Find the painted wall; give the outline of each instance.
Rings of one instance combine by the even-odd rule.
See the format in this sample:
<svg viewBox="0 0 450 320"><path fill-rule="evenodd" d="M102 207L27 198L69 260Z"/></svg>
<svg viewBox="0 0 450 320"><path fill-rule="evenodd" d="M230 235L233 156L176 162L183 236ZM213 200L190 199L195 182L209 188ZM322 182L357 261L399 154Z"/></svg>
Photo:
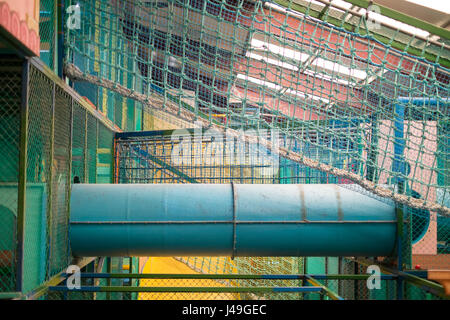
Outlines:
<svg viewBox="0 0 450 320"><path fill-rule="evenodd" d="M1 26L35 54L39 56L40 43L39 30L39 8L40 0L5 0L0 2L0 26Z"/></svg>

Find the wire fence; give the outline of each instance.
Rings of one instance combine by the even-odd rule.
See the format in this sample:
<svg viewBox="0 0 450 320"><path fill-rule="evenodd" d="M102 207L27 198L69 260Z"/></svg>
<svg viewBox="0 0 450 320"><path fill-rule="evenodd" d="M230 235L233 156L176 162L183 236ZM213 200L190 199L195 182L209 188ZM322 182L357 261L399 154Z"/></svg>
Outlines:
<svg viewBox="0 0 450 320"><path fill-rule="evenodd" d="M1 188L0 195L0 292L15 291L17 271L16 264L17 222L18 202L19 192L18 188L19 176L19 158L21 130L21 106L22 102L21 98L22 78L21 79L22 61L10 58L0 59L0 184Z"/></svg>
<svg viewBox="0 0 450 320"><path fill-rule="evenodd" d="M49 66L50 69L55 70L57 61L57 48L58 50L56 34L57 36L57 1L53 0L42 0L39 2L40 6L39 12L40 14L39 24L40 48L40 59Z"/></svg>
<svg viewBox="0 0 450 320"><path fill-rule="evenodd" d="M117 135L116 154L118 165L116 171L116 178L119 183L228 183L232 182L239 183L328 183L351 184L350 180L338 178L330 174L301 165L280 156L276 153L266 148L264 144L244 142L233 136L223 136L219 131L197 128L146 132L138 133L126 133ZM253 134L268 140L276 147L284 147L288 145L295 144L294 150L301 150L312 157L319 158L340 168L345 167L356 169L357 165L356 155L357 151L352 143L348 141L341 141L342 147L346 152L339 155L332 151L323 151L306 142L301 143L282 135L277 130L254 130Z"/></svg>
<svg viewBox="0 0 450 320"><path fill-rule="evenodd" d="M192 272L180 274L130 274L131 279L126 277L130 270L126 264L131 258L112 258L109 266L101 265L102 258L97 259L81 271L90 274L82 278L80 291L65 290L65 285L51 288L46 298L54 300L64 299L73 300L135 300L261 300L327 300L334 299L357 300L391 300L400 299L419 300L434 300L444 298L427 291L419 285L414 285L405 281L399 285L395 275L383 274L379 284L374 288L370 288L367 283L370 279L363 265L346 258L329 257L325 258L315 257L310 266L302 265L307 269L316 271L321 268L326 270L319 274L286 273L286 270L278 268L273 270L279 273L268 275L260 272L260 269L253 266L251 272L235 274L228 272L229 259L221 257L209 258L210 262L217 260L212 265L217 266L217 262L226 267L216 273L205 274L205 268L209 267L202 259L185 257L176 259L190 267ZM260 258L259 262L266 264L277 260L273 258ZM107 268L109 273L98 273L97 278L93 272L104 272ZM286 263L287 258L279 258L279 262Z"/></svg>
<svg viewBox="0 0 450 320"><path fill-rule="evenodd" d="M0 215L2 232L0 234L0 292L19 291L26 294L64 270L72 260L68 238L70 187L74 180L87 183L99 180L110 184L113 179L112 171L113 133L109 126L98 119L81 99L37 60L16 60L3 56L0 59L0 80L1 84L0 109L1 168L0 173L1 190L0 195ZM90 135L87 141L86 132Z"/></svg>

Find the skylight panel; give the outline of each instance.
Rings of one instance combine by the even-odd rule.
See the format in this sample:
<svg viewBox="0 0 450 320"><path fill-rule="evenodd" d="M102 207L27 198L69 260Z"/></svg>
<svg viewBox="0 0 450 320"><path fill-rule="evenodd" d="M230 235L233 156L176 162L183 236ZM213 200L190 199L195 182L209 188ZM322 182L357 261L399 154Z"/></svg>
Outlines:
<svg viewBox="0 0 450 320"><path fill-rule="evenodd" d="M418 5L432 9L438 11L448 14L450 14L450 1L444 0L405 0L408 2L414 3Z"/></svg>
<svg viewBox="0 0 450 320"><path fill-rule="evenodd" d="M264 61L270 64L274 65L287 69L295 71L298 71L299 69L298 67L293 65L279 60L266 57L254 53L248 52L246 54L247 57L257 60Z"/></svg>
<svg viewBox="0 0 450 320"><path fill-rule="evenodd" d="M328 104L330 101L327 99L317 96L310 94L306 94L302 92L295 90L286 88L277 84L242 74L238 74L237 77L238 79L248 81L271 89L275 91L283 92L283 94L288 94L301 97L302 98L306 99L310 99Z"/></svg>
<svg viewBox="0 0 450 320"><path fill-rule="evenodd" d="M309 58L309 55L292 49L287 49L289 48L279 46L253 38L252 38L251 42L251 46L253 49L257 49L261 50L268 51L286 58L289 58L295 60L304 62L305 61Z"/></svg>
<svg viewBox="0 0 450 320"><path fill-rule="evenodd" d="M344 75L361 80L363 80L367 77L367 73L364 71L357 69L347 67L341 64L329 61L322 58L318 58L313 61L312 65L314 65L320 68L325 69Z"/></svg>

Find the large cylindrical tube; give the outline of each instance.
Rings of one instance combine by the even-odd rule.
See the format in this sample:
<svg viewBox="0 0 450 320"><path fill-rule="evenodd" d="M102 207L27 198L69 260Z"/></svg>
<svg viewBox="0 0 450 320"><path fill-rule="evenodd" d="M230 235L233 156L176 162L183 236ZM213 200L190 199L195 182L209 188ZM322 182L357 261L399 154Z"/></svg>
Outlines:
<svg viewBox="0 0 450 320"><path fill-rule="evenodd" d="M351 188L334 185L310 184L305 185L207 184L77 184L72 187L71 199L70 240L73 255L78 256L295 256L383 256L391 254L394 250L396 234L396 219L394 205L355 191Z"/></svg>

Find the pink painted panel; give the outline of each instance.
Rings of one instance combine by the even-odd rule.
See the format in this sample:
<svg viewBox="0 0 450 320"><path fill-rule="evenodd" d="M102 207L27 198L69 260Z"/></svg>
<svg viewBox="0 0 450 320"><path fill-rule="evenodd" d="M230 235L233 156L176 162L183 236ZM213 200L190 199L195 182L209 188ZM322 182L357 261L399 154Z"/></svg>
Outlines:
<svg viewBox="0 0 450 320"><path fill-rule="evenodd" d="M39 26L39 0L4 0L0 2L0 25L35 54L39 56L40 47Z"/></svg>

